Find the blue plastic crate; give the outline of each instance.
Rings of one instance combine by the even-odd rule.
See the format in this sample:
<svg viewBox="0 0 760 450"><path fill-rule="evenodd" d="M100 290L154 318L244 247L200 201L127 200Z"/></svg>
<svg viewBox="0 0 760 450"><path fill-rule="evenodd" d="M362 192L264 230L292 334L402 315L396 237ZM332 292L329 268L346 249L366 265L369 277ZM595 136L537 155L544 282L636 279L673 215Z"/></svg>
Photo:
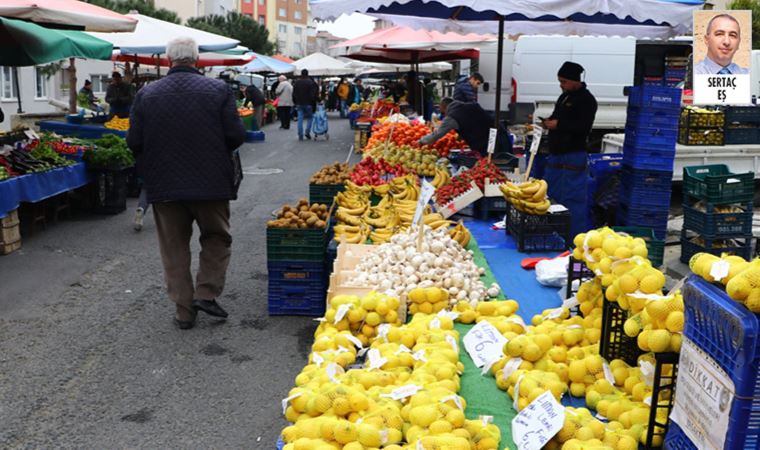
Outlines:
<svg viewBox="0 0 760 450"><path fill-rule="evenodd" d="M618 206L617 217L617 224L620 225L641 227L652 228L657 239L665 239L666 235L668 218L668 209L664 208L638 207L633 207L628 205L622 198Z"/></svg>
<svg viewBox="0 0 760 450"><path fill-rule="evenodd" d="M667 79L672 79L676 78L682 80L686 77L686 68L666 67L664 77Z"/></svg>
<svg viewBox="0 0 760 450"><path fill-rule="evenodd" d="M696 446L689 439L679 426L675 422L671 420L669 425L667 434L664 441L663 450L698 450Z"/></svg>
<svg viewBox="0 0 760 450"><path fill-rule="evenodd" d="M636 106L632 106L627 109L626 127L638 128L639 127L648 127L674 130L678 129L680 116L677 110L671 109L657 110L659 109L644 109Z"/></svg>
<svg viewBox="0 0 760 450"><path fill-rule="evenodd" d="M629 97L629 106L638 106L644 108L673 109L680 111L681 105L681 90L677 88L650 86L635 86L630 88Z"/></svg>
<svg viewBox="0 0 760 450"><path fill-rule="evenodd" d="M292 282L312 282L317 281L324 282L325 278L325 268L323 262L289 261L269 261L267 265L269 282L281 282L285 283Z"/></svg>
<svg viewBox="0 0 760 450"><path fill-rule="evenodd" d="M319 285L286 285L273 287L270 281L268 292L268 311L269 315L296 315L318 317L324 315L326 303L326 286L324 282L319 283Z"/></svg>
<svg viewBox="0 0 760 450"><path fill-rule="evenodd" d="M639 126L635 128L630 126L626 126L625 133L625 143L632 144L638 148L640 147L654 149L658 149L674 151L678 137L678 129L673 127L668 128L664 127L651 127Z"/></svg>
<svg viewBox="0 0 760 450"><path fill-rule="evenodd" d="M624 146L623 160L624 164L634 169L654 171L664 171L672 173L675 155L675 149L669 150L638 147L626 143Z"/></svg>
<svg viewBox="0 0 760 450"><path fill-rule="evenodd" d="M245 141L248 142L260 142L265 140L265 135L263 131L246 131L246 137Z"/></svg>
<svg viewBox="0 0 760 450"><path fill-rule="evenodd" d="M620 197L628 205L634 208L646 207L657 208L663 208L668 209L670 205L671 193L670 187L663 189L653 189L644 187L640 187L623 177L621 185Z"/></svg>
<svg viewBox="0 0 760 450"><path fill-rule="evenodd" d="M683 208L684 212L684 228L688 229L709 237L734 236L744 236L752 234L753 211L751 203L743 206L744 211L735 213L719 213L714 211L714 207L710 205L706 206L705 211L701 211L684 200Z"/></svg>
<svg viewBox="0 0 760 450"><path fill-rule="evenodd" d="M602 182L611 175L622 169L622 162L623 158L622 154L610 154L601 153L597 154L588 154L588 163L589 175L591 178L600 179Z"/></svg>
<svg viewBox="0 0 760 450"><path fill-rule="evenodd" d="M731 407L729 426L724 447L725 450L754 449L760 447L760 367L760 326L758 316L728 297L722 290L693 274L684 286L683 293L685 309L685 320L684 335L712 358L728 375L734 383L736 396ZM692 448L674 432L673 446L684 442L684 447L668 447L677 449L684 448Z"/></svg>
<svg viewBox="0 0 760 450"><path fill-rule="evenodd" d="M637 169L624 163L623 166L622 178L624 182L629 183L636 189L659 190L672 190L672 171L662 171Z"/></svg>

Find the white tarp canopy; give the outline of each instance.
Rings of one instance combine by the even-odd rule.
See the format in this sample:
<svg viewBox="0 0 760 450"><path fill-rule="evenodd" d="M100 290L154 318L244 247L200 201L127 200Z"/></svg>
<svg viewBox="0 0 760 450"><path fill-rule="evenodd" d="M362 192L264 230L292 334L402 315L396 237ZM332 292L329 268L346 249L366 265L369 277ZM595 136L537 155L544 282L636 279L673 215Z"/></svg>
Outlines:
<svg viewBox="0 0 760 450"><path fill-rule="evenodd" d="M359 75L366 75L374 73L382 73L395 72L406 73L410 68L410 64L394 64L372 63L366 63L371 67L363 72ZM419 71L425 73L438 73L450 70L452 70L452 64L445 62L437 62L433 63L423 63L419 64Z"/></svg>
<svg viewBox="0 0 760 450"><path fill-rule="evenodd" d="M312 16L325 20L335 18L345 13L361 12L390 21L397 25L445 32L472 33L493 33L497 31L499 15L505 20L505 33L510 35L523 34L608 35L615 36L658 37L669 37L690 33L692 26L692 12L703 7L704 0L461 0L354 0L349 2L344 0L310 0Z"/></svg>
<svg viewBox="0 0 760 450"><path fill-rule="evenodd" d="M136 24L134 20L128 16L91 4L76 0L1 0L0 5L0 17L14 18L47 25L60 25L88 31L111 32L121 31L126 32L134 30Z"/></svg>
<svg viewBox="0 0 760 450"><path fill-rule="evenodd" d="M298 60L293 63L296 67L296 75L300 74L300 70L307 69L310 76L332 76L352 74L357 70L338 60L323 53L317 52Z"/></svg>
<svg viewBox="0 0 760 450"><path fill-rule="evenodd" d="M161 54L166 52L166 44L171 40L180 37L189 37L194 39L198 45L201 52L211 52L232 49L238 45L239 41L223 36L160 20L139 14L127 14L128 17L135 18L138 22L134 32L98 33L94 32L89 34L112 43L115 49L118 48L122 54Z"/></svg>

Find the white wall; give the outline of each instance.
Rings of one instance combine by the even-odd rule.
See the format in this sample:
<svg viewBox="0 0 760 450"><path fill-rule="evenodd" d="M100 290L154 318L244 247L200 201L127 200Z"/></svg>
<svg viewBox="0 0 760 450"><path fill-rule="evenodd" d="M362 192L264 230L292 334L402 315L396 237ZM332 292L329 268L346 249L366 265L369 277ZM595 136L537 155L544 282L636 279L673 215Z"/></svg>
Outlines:
<svg viewBox="0 0 760 450"><path fill-rule="evenodd" d="M226 15L230 11L237 11L237 2L234 0L206 0L204 3L204 15L216 14L217 15Z"/></svg>
<svg viewBox="0 0 760 450"><path fill-rule="evenodd" d="M35 68L31 67L18 68L20 95L23 113L51 113L61 111L48 103L48 98L55 98L68 103L68 75L67 71L61 71L46 80L47 94L44 98L37 98ZM113 69L113 63L107 61L77 60L77 91L82 87L85 79L89 79L92 75L101 74L109 76ZM4 80L0 75L0 105L6 117L3 123L0 123L0 131L8 131L11 127L11 116L17 114L18 104L16 99L8 99L2 98L4 90ZM95 94L100 98L104 97L104 93L99 95Z"/></svg>
<svg viewBox="0 0 760 450"><path fill-rule="evenodd" d="M277 29L276 40L281 44L285 44L278 50L285 55L299 58L307 55L307 41L308 29L307 25L300 23L294 23L282 21L277 21L276 31ZM280 26L285 26L288 32L284 33L280 32ZM296 34L295 30L296 26L302 30L300 35ZM300 51L297 47L298 42L300 45Z"/></svg>

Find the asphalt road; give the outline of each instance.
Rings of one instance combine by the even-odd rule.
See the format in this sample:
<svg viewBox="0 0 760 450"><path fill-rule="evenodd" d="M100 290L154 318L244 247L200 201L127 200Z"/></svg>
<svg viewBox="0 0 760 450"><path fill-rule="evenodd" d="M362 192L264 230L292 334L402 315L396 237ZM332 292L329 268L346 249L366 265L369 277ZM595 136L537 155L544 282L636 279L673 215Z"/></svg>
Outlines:
<svg viewBox="0 0 760 450"><path fill-rule="evenodd" d="M174 305L166 298L153 217L148 215L143 232L133 232L131 223L137 199L129 199L127 212L110 217L80 213L23 239L23 249L0 260L0 448L80 448L84 449L155 448L223 448L272 449L284 423L280 401L292 386L294 378L305 363L317 322L305 317L269 317L267 313L267 282L265 224L274 209L308 195L308 179L322 164L345 160L354 137L346 121L330 115L330 141L298 141L294 124L289 131L279 130L277 124L265 126L265 143L246 144L241 153L246 174L238 200L232 203L233 252L224 293L218 300L231 315L225 323L201 314L194 330L180 331L172 324ZM197 256L198 243L192 242Z"/></svg>

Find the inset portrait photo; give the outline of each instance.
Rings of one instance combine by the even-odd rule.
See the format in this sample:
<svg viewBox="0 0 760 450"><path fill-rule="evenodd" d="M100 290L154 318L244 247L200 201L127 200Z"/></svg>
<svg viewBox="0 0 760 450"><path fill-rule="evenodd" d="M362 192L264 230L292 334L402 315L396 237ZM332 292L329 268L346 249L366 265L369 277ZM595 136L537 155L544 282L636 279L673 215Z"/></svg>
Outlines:
<svg viewBox="0 0 760 450"><path fill-rule="evenodd" d="M752 28L751 23L751 11L737 10L716 11L710 10L694 11L693 20L693 71L694 103L710 105L732 105L747 104L751 103L750 81Z"/></svg>

